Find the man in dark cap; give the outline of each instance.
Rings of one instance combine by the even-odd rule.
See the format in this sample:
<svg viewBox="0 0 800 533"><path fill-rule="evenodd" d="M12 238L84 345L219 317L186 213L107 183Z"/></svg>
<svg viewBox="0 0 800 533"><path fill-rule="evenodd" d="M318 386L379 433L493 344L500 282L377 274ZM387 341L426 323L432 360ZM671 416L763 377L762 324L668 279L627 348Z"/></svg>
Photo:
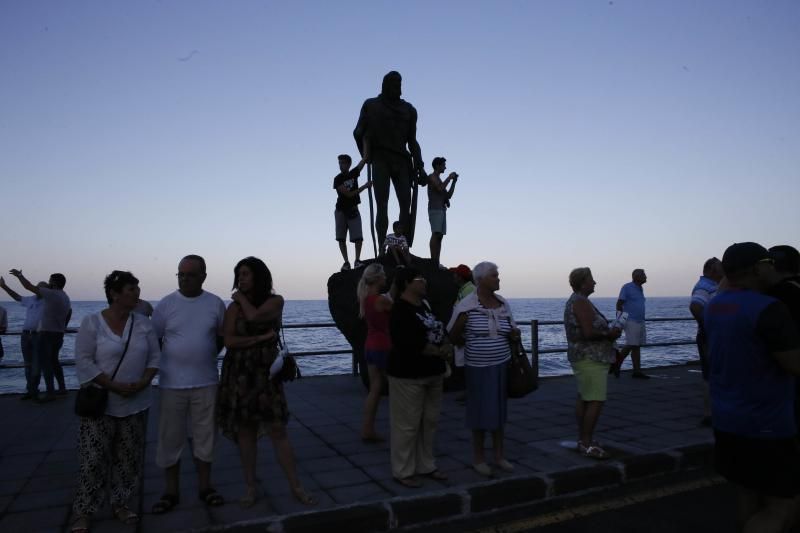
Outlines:
<svg viewBox="0 0 800 533"><path fill-rule="evenodd" d="M706 305L704 322L709 344L710 366L710 390L712 401L712 422L715 438L715 466L720 473L736 486L739 493L739 521L743 531L785 531L793 518L796 498L800 491L800 453L795 439L797 432L794 415L795 376L800 375L800 339L785 305L764 293L775 278L773 260L765 248L751 241L732 245L724 253L722 263L729 285L728 289L718 294Z"/></svg>
<svg viewBox="0 0 800 533"><path fill-rule="evenodd" d="M384 242L388 228L388 217L387 213L390 180L394 187L399 206L399 221L406 230L409 247L413 244L415 221L411 219L416 213L411 213L412 203L412 174L421 184L427 180L419 144L416 139L417 111L411 104L400 98L402 78L398 72L392 71L384 75L381 94L376 97L368 99L363 103L358 121L353 134L361 154L365 155L365 144L368 145L377 207L375 226L378 236L378 248L383 254Z"/></svg>

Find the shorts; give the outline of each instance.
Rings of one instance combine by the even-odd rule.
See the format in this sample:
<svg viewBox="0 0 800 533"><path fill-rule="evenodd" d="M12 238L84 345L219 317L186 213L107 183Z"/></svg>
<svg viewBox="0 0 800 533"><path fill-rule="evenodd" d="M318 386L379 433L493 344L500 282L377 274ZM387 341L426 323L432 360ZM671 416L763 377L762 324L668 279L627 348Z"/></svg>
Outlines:
<svg viewBox="0 0 800 533"><path fill-rule="evenodd" d="M625 346L641 346L646 344L646 330L645 323L629 319L626 323L624 328L625 334Z"/></svg>
<svg viewBox="0 0 800 533"><path fill-rule="evenodd" d="M363 241L362 228L362 224L360 214L357 208L355 208L356 215L348 219L347 212L340 210L335 210L335 237L337 241L344 241L349 231L350 242L356 242Z"/></svg>
<svg viewBox="0 0 800 533"><path fill-rule="evenodd" d="M387 365L389 350L371 350L367 349L365 352L365 358L368 365L373 365L382 370L386 369Z"/></svg>
<svg viewBox="0 0 800 533"><path fill-rule="evenodd" d="M603 363L586 359L570 363L577 381L578 393L583 401L605 401L607 397L607 393L608 371L610 367L610 363Z"/></svg>
<svg viewBox="0 0 800 533"><path fill-rule="evenodd" d="M714 452L715 468L720 474L731 482L765 495L787 498L800 494L800 449L795 438L769 439L755 439L715 430L715 445Z"/></svg>
<svg viewBox="0 0 800 533"><path fill-rule="evenodd" d="M156 463L161 469L175 465L180 459L187 439L187 426L191 426L192 449L194 457L202 461L212 463L216 439L215 414L215 407L218 385L185 389L160 389L159 433L156 457Z"/></svg>
<svg viewBox="0 0 800 533"><path fill-rule="evenodd" d="M446 210L440 209L429 209L428 212L431 229L431 233L439 233L446 236Z"/></svg>

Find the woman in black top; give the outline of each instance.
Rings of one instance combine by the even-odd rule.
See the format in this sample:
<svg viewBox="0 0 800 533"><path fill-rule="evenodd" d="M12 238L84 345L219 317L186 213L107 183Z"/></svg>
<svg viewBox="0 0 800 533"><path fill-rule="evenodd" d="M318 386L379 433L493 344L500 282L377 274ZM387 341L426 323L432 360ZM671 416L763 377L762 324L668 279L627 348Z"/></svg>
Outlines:
<svg viewBox="0 0 800 533"><path fill-rule="evenodd" d="M392 343L387 370L390 393L391 445L391 463L393 476L396 481L408 487L420 487L421 483L416 476L423 475L439 480L448 479L445 474L437 470L433 450L433 440L440 412L444 373L446 369L445 360L451 350L446 338L443 324L437 320L424 300L427 282L418 270L411 268L397 270L395 278L397 292L400 296L393 306L390 327Z"/></svg>

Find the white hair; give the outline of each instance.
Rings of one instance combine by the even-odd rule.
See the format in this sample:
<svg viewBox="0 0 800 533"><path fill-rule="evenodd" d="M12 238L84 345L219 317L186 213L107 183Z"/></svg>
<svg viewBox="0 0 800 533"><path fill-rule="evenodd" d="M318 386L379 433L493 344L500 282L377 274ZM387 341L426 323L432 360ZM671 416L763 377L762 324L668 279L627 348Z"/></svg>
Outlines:
<svg viewBox="0 0 800 533"><path fill-rule="evenodd" d="M492 270L496 270L498 269L497 265L491 262L487 261L483 261L474 266L472 270L475 283L478 284L481 278L486 277Z"/></svg>

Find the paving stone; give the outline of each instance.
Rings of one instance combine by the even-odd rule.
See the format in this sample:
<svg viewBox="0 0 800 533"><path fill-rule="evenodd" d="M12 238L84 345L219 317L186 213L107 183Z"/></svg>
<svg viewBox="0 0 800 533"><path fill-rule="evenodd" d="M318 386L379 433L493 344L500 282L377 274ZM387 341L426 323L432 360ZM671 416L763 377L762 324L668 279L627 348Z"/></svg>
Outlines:
<svg viewBox="0 0 800 533"><path fill-rule="evenodd" d="M337 488L328 489L327 492L336 503L343 504L350 504L368 502L389 498L393 495L376 484L371 482L363 484Z"/></svg>
<svg viewBox="0 0 800 533"><path fill-rule="evenodd" d="M380 504L374 505L363 505L334 510L289 517L283 521L283 528L286 533L316 533L320 531L347 531L351 533L388 530L389 511Z"/></svg>
<svg viewBox="0 0 800 533"><path fill-rule="evenodd" d="M454 494L435 496L424 496L418 498L394 501L391 504L398 527L404 527L416 524L422 524L435 520L439 520L463 514L462 513L463 501L462 497Z"/></svg>
<svg viewBox="0 0 800 533"><path fill-rule="evenodd" d="M363 472L359 470L356 470L352 469L330 471L328 472L310 472L311 476L322 488L329 488L340 487L359 484L369 482L370 478Z"/></svg>
<svg viewBox="0 0 800 533"><path fill-rule="evenodd" d="M624 467L626 479L635 479L648 476L670 472L674 471L677 465L676 458L665 453L653 453L631 456L626 458L621 461Z"/></svg>
<svg viewBox="0 0 800 533"><path fill-rule="evenodd" d="M468 490L471 498L470 503L472 512L482 512L537 500L545 497L547 489L546 481L542 478L533 476L522 478L513 478L482 486L473 487Z"/></svg>
<svg viewBox="0 0 800 533"><path fill-rule="evenodd" d="M44 509L66 505L70 505L74 496L74 489L59 489L41 492L30 492L26 491L18 494L8 509L9 512L21 512L33 510Z"/></svg>
<svg viewBox="0 0 800 533"><path fill-rule="evenodd" d="M555 495L562 495L568 493L604 486L617 484L621 482L621 474L619 470L613 466L607 465L598 465L590 467L585 467L553 473L549 475L553 482L553 491Z"/></svg>

